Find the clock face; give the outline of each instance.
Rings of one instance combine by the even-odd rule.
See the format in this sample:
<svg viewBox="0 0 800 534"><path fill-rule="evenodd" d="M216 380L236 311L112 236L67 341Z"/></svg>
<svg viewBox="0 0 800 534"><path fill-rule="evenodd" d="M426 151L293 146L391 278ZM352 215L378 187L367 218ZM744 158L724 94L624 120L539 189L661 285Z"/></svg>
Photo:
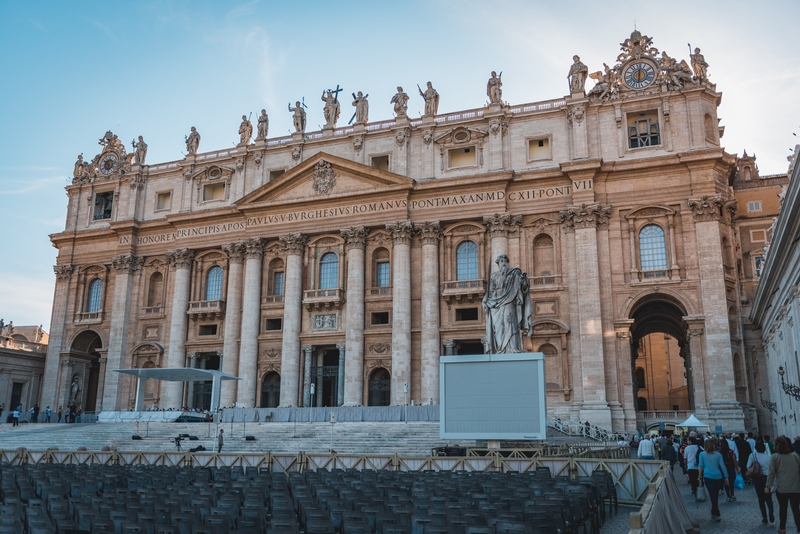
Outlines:
<svg viewBox="0 0 800 534"><path fill-rule="evenodd" d="M652 84L655 79L655 71L652 65L646 62L636 62L629 66L624 73L624 81L630 88L638 90L643 89Z"/></svg>
<svg viewBox="0 0 800 534"><path fill-rule="evenodd" d="M100 164L100 172L105 175L109 174L113 171L115 167L117 162L117 158L110 154L103 158Z"/></svg>

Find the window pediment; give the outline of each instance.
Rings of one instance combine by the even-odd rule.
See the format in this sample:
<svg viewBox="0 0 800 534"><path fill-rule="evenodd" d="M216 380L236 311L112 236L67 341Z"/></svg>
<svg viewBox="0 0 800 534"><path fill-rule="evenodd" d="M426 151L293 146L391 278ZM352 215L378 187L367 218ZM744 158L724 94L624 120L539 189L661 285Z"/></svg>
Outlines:
<svg viewBox="0 0 800 534"><path fill-rule="evenodd" d="M649 218L666 216L675 214L675 210L663 205L647 205L634 209L626 215L626 219L631 220L639 218Z"/></svg>

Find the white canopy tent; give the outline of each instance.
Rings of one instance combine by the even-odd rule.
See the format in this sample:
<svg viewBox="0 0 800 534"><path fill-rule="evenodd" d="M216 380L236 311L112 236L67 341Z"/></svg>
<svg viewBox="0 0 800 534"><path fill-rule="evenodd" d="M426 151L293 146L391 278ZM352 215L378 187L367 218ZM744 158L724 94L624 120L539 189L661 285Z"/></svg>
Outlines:
<svg viewBox="0 0 800 534"><path fill-rule="evenodd" d="M704 423L698 419L696 417L694 414L691 414L686 420L680 423L676 424L676 426L683 427L705 427L710 428L710 425Z"/></svg>
<svg viewBox="0 0 800 534"><path fill-rule="evenodd" d="M217 370L210 370L194 368L149 368L145 369L118 369L114 371L138 377L136 395L135 411L145 411L144 397L146 380L150 378L158 380L186 382L199 381L212 381L212 388L210 408L211 413L219 408L220 386L222 380L241 380L241 378L230 375Z"/></svg>

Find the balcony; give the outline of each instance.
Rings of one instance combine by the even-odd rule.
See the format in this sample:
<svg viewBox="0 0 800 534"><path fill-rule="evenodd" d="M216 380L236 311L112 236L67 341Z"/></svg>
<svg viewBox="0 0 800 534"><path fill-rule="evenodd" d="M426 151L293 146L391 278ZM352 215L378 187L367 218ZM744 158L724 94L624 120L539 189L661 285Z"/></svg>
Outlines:
<svg viewBox="0 0 800 534"><path fill-rule="evenodd" d="M308 311L314 311L340 309L344 301L344 292L342 288L329 288L327 289L322 289L308 290L304 292L303 304Z"/></svg>
<svg viewBox="0 0 800 534"><path fill-rule="evenodd" d="M365 300L370 301L392 300L392 286L383 286L381 287L376 287L366 288L366 296Z"/></svg>
<svg viewBox="0 0 800 534"><path fill-rule="evenodd" d="M38 353L42 354L46 354L48 345L44 344L20 340L14 338L0 337L0 348L4 348L19 351Z"/></svg>
<svg viewBox="0 0 800 534"><path fill-rule="evenodd" d="M531 287L538 289L545 289L544 285L545 286L556 286L561 284L561 275L547 275L543 276L537 276L529 277Z"/></svg>
<svg viewBox="0 0 800 534"><path fill-rule="evenodd" d="M225 306L225 300L202 300L200 301L190 301L187 313L195 320L214 320L224 318Z"/></svg>
<svg viewBox="0 0 800 534"><path fill-rule="evenodd" d="M482 279L477 279L473 280L461 280L444 282L442 286L442 296L448 305L455 303L468 303L480 301L486 292L486 281Z"/></svg>
<svg viewBox="0 0 800 534"><path fill-rule="evenodd" d="M262 297L261 302L261 307L263 308L282 307L284 303L284 295L267 295Z"/></svg>
<svg viewBox="0 0 800 534"><path fill-rule="evenodd" d="M140 318L144 319L151 318L158 318L163 317L164 313L164 306L159 305L155 306L142 307L140 310Z"/></svg>
<svg viewBox="0 0 800 534"><path fill-rule="evenodd" d="M102 322L103 318L103 314L102 310L97 312L82 312L78 314L78 322L83 323L98 323Z"/></svg>

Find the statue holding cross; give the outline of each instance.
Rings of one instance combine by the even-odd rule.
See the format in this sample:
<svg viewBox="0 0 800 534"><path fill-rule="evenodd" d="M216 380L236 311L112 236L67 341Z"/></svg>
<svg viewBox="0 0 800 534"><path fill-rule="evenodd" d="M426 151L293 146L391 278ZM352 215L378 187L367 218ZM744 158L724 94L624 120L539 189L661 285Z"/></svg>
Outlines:
<svg viewBox="0 0 800 534"><path fill-rule="evenodd" d="M325 103L324 110L324 115L326 123L323 129L334 129L340 114L340 105L338 101L338 93L343 90L337 85L336 90L327 89L327 91L323 91L321 99Z"/></svg>

